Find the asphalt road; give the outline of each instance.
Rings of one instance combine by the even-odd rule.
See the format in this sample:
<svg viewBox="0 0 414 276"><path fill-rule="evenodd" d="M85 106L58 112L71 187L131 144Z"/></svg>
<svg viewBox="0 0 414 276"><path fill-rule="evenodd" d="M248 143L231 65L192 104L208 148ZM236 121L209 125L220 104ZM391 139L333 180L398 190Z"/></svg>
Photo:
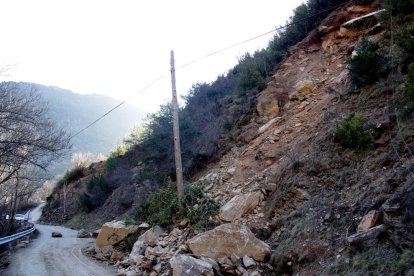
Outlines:
<svg viewBox="0 0 414 276"><path fill-rule="evenodd" d="M41 234L29 244L27 248L18 249L10 258L11 263L7 270L0 272L1 275L10 276L61 276L95 276L117 275L113 267L96 262L87 257L82 254L81 249L87 245L94 242L94 238L82 239L76 237L77 231L58 226L35 225ZM58 231L62 233L63 238L51 238L51 232ZM32 211L32 219L36 218Z"/></svg>

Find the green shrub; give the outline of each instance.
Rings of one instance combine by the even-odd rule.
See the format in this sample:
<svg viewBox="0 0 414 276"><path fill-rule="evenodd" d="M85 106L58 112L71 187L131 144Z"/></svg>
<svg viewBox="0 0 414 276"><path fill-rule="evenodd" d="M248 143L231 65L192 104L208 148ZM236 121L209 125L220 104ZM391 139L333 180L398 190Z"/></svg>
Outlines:
<svg viewBox="0 0 414 276"><path fill-rule="evenodd" d="M115 168L118 162L118 157L113 156L109 156L106 161L106 167L109 172L112 172Z"/></svg>
<svg viewBox="0 0 414 276"><path fill-rule="evenodd" d="M406 15L410 13L414 12L414 0L385 0L385 4L384 2L385 7L387 10L392 12L392 14L397 15Z"/></svg>
<svg viewBox="0 0 414 276"><path fill-rule="evenodd" d="M414 63L411 63L408 67L408 71L405 77L404 94L404 96L406 100L406 104L403 110L403 115L407 115L411 114L414 110Z"/></svg>
<svg viewBox="0 0 414 276"><path fill-rule="evenodd" d="M397 261L392 264L391 267L392 267L394 271L398 271L398 272L402 273L406 272L409 268L410 266L409 262L411 257L413 254L413 249L406 249L402 251Z"/></svg>
<svg viewBox="0 0 414 276"><path fill-rule="evenodd" d="M108 183L102 175L93 175L88 181L86 187L86 189L88 193L92 193L96 191L96 190L105 192L106 193L110 191L110 188Z"/></svg>
<svg viewBox="0 0 414 276"><path fill-rule="evenodd" d="M79 179L80 178L84 176L84 168L82 167L76 167L72 169L67 171L63 177L57 182L55 187L54 190L55 191L61 188L62 188L65 183L69 183Z"/></svg>
<svg viewBox="0 0 414 276"><path fill-rule="evenodd" d="M80 195L79 200L80 204L86 212L90 212L103 204L112 190L109 184L106 180L104 176L100 175L95 175L90 177L86 184L86 192Z"/></svg>
<svg viewBox="0 0 414 276"><path fill-rule="evenodd" d="M185 185L185 192L181 202L182 206L182 210L180 212L180 203L177 194L176 185L168 181L167 186L163 189L150 195L146 202L136 210L136 220L139 222L146 222L152 225L159 225L165 227L171 226L180 219L188 218L194 227L207 229L209 217L217 215L219 206L215 202L205 198L201 188L190 185Z"/></svg>
<svg viewBox="0 0 414 276"><path fill-rule="evenodd" d="M136 220L139 222L146 222L152 225L159 225L164 227L173 224L179 211L179 203L178 198L176 194L176 188L173 184L169 184L166 188L159 191L151 194L147 200L142 206L137 209L136 214Z"/></svg>
<svg viewBox="0 0 414 276"><path fill-rule="evenodd" d="M89 213L90 212L95 208L93 204L92 205L91 197L86 193L82 193L79 198L79 201L85 212Z"/></svg>
<svg viewBox="0 0 414 276"><path fill-rule="evenodd" d="M106 161L106 167L109 172L113 171L117 165L118 163L119 158L126 154L127 149L126 146L122 145L118 145L114 150L110 152L108 157Z"/></svg>
<svg viewBox="0 0 414 276"><path fill-rule="evenodd" d="M371 142L372 138L370 134L366 131L364 127L366 120L362 115L351 114L350 116L337 125L335 132L335 139L345 148L349 148L354 149L361 150L367 147L367 145Z"/></svg>
<svg viewBox="0 0 414 276"><path fill-rule="evenodd" d="M358 87L360 87L374 83L386 74L388 70L388 62L389 60L387 56L379 51L379 45L370 41L365 37L357 51L357 55L353 57L348 60L350 76L353 83Z"/></svg>
<svg viewBox="0 0 414 276"><path fill-rule="evenodd" d="M189 207L187 210L187 217L190 221L192 223L193 227L199 229L203 229L205 230L209 228L208 224L210 217L214 217L218 214L219 208L218 204L214 201L209 199L203 199L198 205Z"/></svg>
<svg viewBox="0 0 414 276"><path fill-rule="evenodd" d="M414 23L410 24L404 25L397 31L396 41L397 45L403 49L407 54L411 56L414 55Z"/></svg>

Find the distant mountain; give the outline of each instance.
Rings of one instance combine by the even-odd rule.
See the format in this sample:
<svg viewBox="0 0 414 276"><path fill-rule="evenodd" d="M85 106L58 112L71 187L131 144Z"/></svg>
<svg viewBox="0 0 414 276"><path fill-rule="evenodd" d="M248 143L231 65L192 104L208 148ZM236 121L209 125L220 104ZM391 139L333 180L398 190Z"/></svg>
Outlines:
<svg viewBox="0 0 414 276"><path fill-rule="evenodd" d="M89 94L81 95L62 88L31 83L20 82L15 84L22 89L34 88L39 93L48 104L51 118L56 122L58 126L64 128L69 134L74 134L98 118L121 102L121 101L103 95L95 94ZM129 104L124 104L97 123L72 139L73 144L72 153L81 152L89 152L95 154L107 154L128 132L133 126L141 122L145 114L141 111ZM66 156L68 157L60 163L51 165L51 175L61 174L65 172L70 165L71 156Z"/></svg>

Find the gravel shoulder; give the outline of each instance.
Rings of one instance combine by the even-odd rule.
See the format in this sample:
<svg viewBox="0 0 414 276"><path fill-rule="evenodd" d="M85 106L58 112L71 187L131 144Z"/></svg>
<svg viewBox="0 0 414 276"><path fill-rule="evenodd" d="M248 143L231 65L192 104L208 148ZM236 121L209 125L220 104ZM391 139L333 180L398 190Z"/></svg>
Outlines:
<svg viewBox="0 0 414 276"><path fill-rule="evenodd" d="M10 266L4 271L0 272L1 275L10 276L21 276L60 275L64 276L75 275L102 276L111 275L115 275L116 271L110 266L96 262L83 255L81 249L89 244L94 243L94 238L81 239L76 237L77 231L58 226L35 225L40 233L38 237L31 242L28 247L17 250L10 258L11 262ZM52 238L50 234L54 231L62 232L63 238Z"/></svg>

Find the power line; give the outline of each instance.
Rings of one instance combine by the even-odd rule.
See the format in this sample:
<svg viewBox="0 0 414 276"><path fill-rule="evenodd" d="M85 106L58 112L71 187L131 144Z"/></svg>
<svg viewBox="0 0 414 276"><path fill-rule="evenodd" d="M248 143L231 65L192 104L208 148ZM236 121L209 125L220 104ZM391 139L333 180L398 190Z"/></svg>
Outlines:
<svg viewBox="0 0 414 276"><path fill-rule="evenodd" d="M303 18L289 23L285 25L264 33L248 39L231 45L210 53L194 60L177 67L176 70L177 71L194 64L199 62L212 56L218 54L222 52L236 47L249 42L278 31L286 28L290 26L295 25L301 22L322 14L338 8L357 0L351 0L335 6L324 10L312 15ZM125 100L120 103L108 111L86 126L74 134L70 136L70 140L71 139L77 136L86 130L120 107L125 104L127 100ZM150 87L158 82L162 79L167 76L167 72L151 82L140 90L127 99L131 99L135 97L146 90Z"/></svg>
<svg viewBox="0 0 414 276"><path fill-rule="evenodd" d="M335 6L324 10L317 13L300 19L286 24L282 26L276 28L272 30L256 36L240 42L231 45L210 53L194 60L177 67L176 71L177 70L181 69L205 59L222 52L236 47L249 42L270 34L284 29L288 27L310 19L314 17L325 13L343 6L357 0L351 0Z"/></svg>
<svg viewBox="0 0 414 276"><path fill-rule="evenodd" d="M155 79L147 85L137 92L131 96L126 100L125 100L118 104L108 111L92 122L88 125L83 128L71 136L70 135L70 139L71 139L77 136L87 129L92 126L117 109L123 105L127 102L127 100L131 99L135 97L139 94L143 92L158 82L162 79L166 77L166 74L164 74L159 77Z"/></svg>

